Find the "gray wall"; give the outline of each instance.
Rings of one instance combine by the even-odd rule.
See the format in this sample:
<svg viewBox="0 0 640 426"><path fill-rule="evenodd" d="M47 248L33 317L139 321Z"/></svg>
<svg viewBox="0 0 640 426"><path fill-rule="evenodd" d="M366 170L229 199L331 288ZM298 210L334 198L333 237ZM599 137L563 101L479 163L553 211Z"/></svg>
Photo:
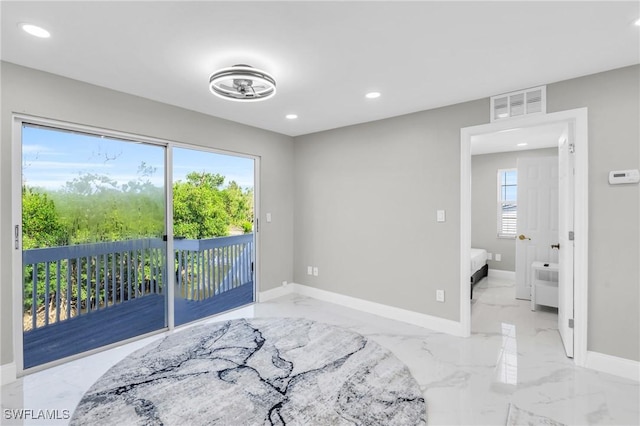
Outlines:
<svg viewBox="0 0 640 426"><path fill-rule="evenodd" d="M640 361L640 185L608 185L608 173L612 170L640 168L640 65L620 69L557 83L547 86L548 112L555 112L584 106L588 107L589 157L589 288L588 349L594 351Z"/></svg>
<svg viewBox="0 0 640 426"><path fill-rule="evenodd" d="M266 212L272 213L272 223L261 220L260 245L261 263L259 273L260 290L264 291L279 285L283 280L292 281L293 241L293 138L254 128L118 92L3 62L1 71L2 107L2 128L0 152L0 232L0 282L2 319L0 329L1 352L0 363L5 364L13 361L11 307L11 231L12 227L11 210L11 112L16 112L73 122L142 135L259 156L261 160L260 191L260 210L263 218Z"/></svg>
<svg viewBox="0 0 640 426"><path fill-rule="evenodd" d="M262 157L262 214L272 212L274 221L262 228L262 290L273 288L283 280L292 280L322 289L453 320L459 320L459 219L460 128L489 122L489 103L486 99L296 138L293 146L290 138L82 83L2 63L2 137L0 167L0 276L2 312L0 363L12 362L11 331L11 244L7 235L11 235L10 112L15 111L258 155ZM640 65L547 85L548 112L589 107L589 230L589 350L640 361L640 185L608 186L608 170L640 167L640 133L638 125L640 92ZM446 289L446 303L434 302L437 288ZM447 210L447 222L435 222L436 209ZM319 267L319 277L307 276L307 265Z"/></svg>
<svg viewBox="0 0 640 426"><path fill-rule="evenodd" d="M460 128L485 123L489 107L489 100L481 100L295 138L295 236L294 279L299 283L367 300L457 321L459 316L460 198ZM437 209L446 209L446 223L435 222ZM446 303L435 302L436 289L445 289ZM308 265L319 267L319 277L306 275Z"/></svg>
<svg viewBox="0 0 640 426"><path fill-rule="evenodd" d="M472 247L483 248L493 254L500 253L502 261L488 260L489 267L496 270L515 271L515 238L497 238L497 169L517 168L517 158L558 156L557 148L540 149L477 155L472 156L472 228L471 237Z"/></svg>
<svg viewBox="0 0 640 426"><path fill-rule="evenodd" d="M489 122L489 103L487 99L295 138L295 232L294 279L300 283L347 295L454 320L459 320L459 266L460 128ZM638 168L640 159L638 117L640 65L547 85L548 112L585 107L589 108L589 228L589 350L640 361L639 226L639 185L610 187L607 182L608 170ZM447 209L447 221L442 224L435 221L436 209ZM436 288L446 289L446 303L435 303ZM308 265L319 266L319 277L308 276L305 269Z"/></svg>

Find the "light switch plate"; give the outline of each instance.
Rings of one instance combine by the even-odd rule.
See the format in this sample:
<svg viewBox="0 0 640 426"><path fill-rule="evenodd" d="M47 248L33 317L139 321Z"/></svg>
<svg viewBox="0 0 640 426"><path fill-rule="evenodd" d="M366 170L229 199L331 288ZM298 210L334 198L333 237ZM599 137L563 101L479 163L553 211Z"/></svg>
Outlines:
<svg viewBox="0 0 640 426"><path fill-rule="evenodd" d="M437 222L445 222L446 218L445 210L437 210Z"/></svg>

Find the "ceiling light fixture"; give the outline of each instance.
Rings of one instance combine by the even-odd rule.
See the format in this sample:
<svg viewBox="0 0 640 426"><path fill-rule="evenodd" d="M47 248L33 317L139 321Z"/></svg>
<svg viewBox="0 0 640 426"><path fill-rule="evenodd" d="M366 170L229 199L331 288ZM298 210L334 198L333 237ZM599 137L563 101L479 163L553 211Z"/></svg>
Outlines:
<svg viewBox="0 0 640 426"><path fill-rule="evenodd" d="M640 26L640 19L639 17L636 21L635 19L634 25L639 26Z"/></svg>
<svg viewBox="0 0 640 426"><path fill-rule="evenodd" d="M298 118L298 115L296 114L287 114L285 117L286 119L293 120Z"/></svg>
<svg viewBox="0 0 640 426"><path fill-rule="evenodd" d="M381 96L381 93L379 92L370 92L366 94L365 97L369 99L373 99L377 98Z"/></svg>
<svg viewBox="0 0 640 426"><path fill-rule="evenodd" d="M41 38L49 38L50 36L50 32L45 29L41 27L31 24L26 23L22 23L18 25L22 30L33 36Z"/></svg>
<svg viewBox="0 0 640 426"><path fill-rule="evenodd" d="M517 146L521 147L526 146L529 144L525 142L521 142L523 143L518 143Z"/></svg>
<svg viewBox="0 0 640 426"><path fill-rule="evenodd" d="M217 96L226 99L246 102L249 101L258 101L267 99L275 95L276 91L276 83L273 77L265 72L247 65L238 64L231 67L222 69L214 73L210 77L209 86L212 93Z"/></svg>

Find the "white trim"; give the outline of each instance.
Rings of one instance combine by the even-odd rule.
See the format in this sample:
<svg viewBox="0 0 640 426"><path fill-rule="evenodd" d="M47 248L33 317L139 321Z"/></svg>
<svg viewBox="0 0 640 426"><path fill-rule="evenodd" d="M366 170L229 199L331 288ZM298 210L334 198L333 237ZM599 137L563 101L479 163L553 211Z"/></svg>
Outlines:
<svg viewBox="0 0 640 426"><path fill-rule="evenodd" d="M282 286L267 290L258 294L258 302L262 303L280 297L295 293L295 285L292 283L290 283L285 286Z"/></svg>
<svg viewBox="0 0 640 426"><path fill-rule="evenodd" d="M16 369L16 374L21 374L23 370L23 311L22 290L15 283L22 283L22 168L22 124L25 118L15 114L12 119L12 173L11 177L12 223L11 231L14 232L15 227L19 225L18 240L18 249L12 243L11 256L12 262L10 289L12 296L11 312L13 321L13 364ZM17 292L15 287L17 287L21 290Z"/></svg>
<svg viewBox="0 0 640 426"><path fill-rule="evenodd" d="M0 386L10 383L17 380L17 368L15 363L6 364L0 365Z"/></svg>
<svg viewBox="0 0 640 426"><path fill-rule="evenodd" d="M261 213L261 185L260 181L261 171L261 166L262 156L253 156L254 166L253 172L254 186L253 190L254 198L253 207L254 221L253 226L254 244L253 257L252 261L254 266L253 271L253 288L254 302L259 302L260 289L262 285L261 279L262 263L261 265L262 240L259 220Z"/></svg>
<svg viewBox="0 0 640 426"><path fill-rule="evenodd" d="M573 120L575 127L575 157L574 212L581 212L575 215L574 222L575 245L574 252L574 359L577 366L585 366L587 357L588 339L588 229L589 218L588 216L589 208L588 200L589 196L588 185L589 174L588 151L588 117L587 108L575 109L565 113L573 113Z"/></svg>
<svg viewBox="0 0 640 426"><path fill-rule="evenodd" d="M460 324L465 336L470 336L470 302L468 272L470 261L471 233L471 162L470 145L472 136L520 127L531 127L549 123L566 122L575 126L575 183L574 206L576 213L574 223L575 240L574 261L574 361L576 365L584 367L586 362L587 354L588 306L588 149L588 116L587 107L570 110L493 122L488 124L461 128L461 133L460 208Z"/></svg>
<svg viewBox="0 0 640 426"><path fill-rule="evenodd" d="M288 284L294 288L294 293L353 309L381 316L386 318L411 324L459 337L465 337L459 322L403 309L395 307L348 296L300 284Z"/></svg>
<svg viewBox="0 0 640 426"><path fill-rule="evenodd" d="M618 357L597 352L587 351L586 358L585 367L588 368L636 381L636 382L640 381L640 362Z"/></svg>
<svg viewBox="0 0 640 426"><path fill-rule="evenodd" d="M493 278L512 280L515 281L515 271L500 270L494 269L489 269L488 272L488 277Z"/></svg>

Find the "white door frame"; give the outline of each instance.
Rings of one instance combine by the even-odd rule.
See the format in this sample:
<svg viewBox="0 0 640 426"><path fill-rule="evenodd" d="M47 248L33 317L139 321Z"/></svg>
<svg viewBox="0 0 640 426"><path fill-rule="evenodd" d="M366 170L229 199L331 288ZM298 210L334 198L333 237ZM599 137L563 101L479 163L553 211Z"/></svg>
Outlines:
<svg viewBox="0 0 640 426"><path fill-rule="evenodd" d="M562 122L573 124L575 131L575 189L574 196L575 220L574 224L575 240L574 262L575 266L574 283L574 362L579 366L585 366L587 353L588 287L588 142L587 107L559 112L504 120L482 125L461 128L461 172L460 177L461 187L460 210L460 323L462 335L466 337L470 336L471 323L469 267L470 263L471 229L471 140L473 136L516 128L531 127L547 124Z"/></svg>

